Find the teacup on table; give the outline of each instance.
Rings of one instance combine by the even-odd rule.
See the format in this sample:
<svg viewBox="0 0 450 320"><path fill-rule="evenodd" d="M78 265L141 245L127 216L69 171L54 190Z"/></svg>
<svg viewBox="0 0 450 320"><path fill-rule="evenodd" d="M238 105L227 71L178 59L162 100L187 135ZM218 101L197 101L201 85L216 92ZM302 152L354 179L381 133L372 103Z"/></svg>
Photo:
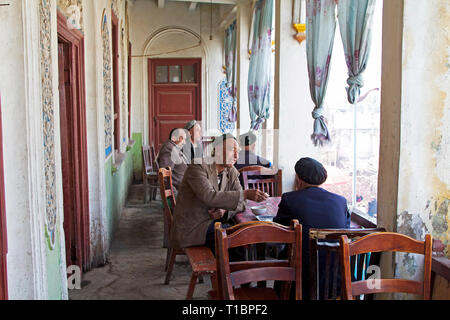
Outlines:
<svg viewBox="0 0 450 320"><path fill-rule="evenodd" d="M252 209L251 210L255 216L262 215L266 214L267 208L266 206L254 206L250 208Z"/></svg>
<svg viewBox="0 0 450 320"><path fill-rule="evenodd" d="M258 216L255 217L260 221L271 222L273 222L274 216L268 215L260 215Z"/></svg>

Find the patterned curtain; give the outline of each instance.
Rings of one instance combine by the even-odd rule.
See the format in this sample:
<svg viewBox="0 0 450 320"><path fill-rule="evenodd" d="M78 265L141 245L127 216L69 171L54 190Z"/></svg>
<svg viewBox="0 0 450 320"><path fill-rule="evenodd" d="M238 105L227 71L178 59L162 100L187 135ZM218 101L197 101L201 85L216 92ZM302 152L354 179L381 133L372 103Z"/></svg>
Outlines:
<svg viewBox="0 0 450 320"><path fill-rule="evenodd" d="M341 0L338 4L338 17L342 40L344 48L349 77L347 81L348 86L347 91L348 101L352 104L357 103L360 96L360 88L364 86L363 77L363 73L366 68L370 52L372 33L372 27L375 5L375 0Z"/></svg>
<svg viewBox="0 0 450 320"><path fill-rule="evenodd" d="M229 117L229 122L237 122L236 94L237 66L236 27L236 21L234 21L225 31L224 49L225 53L225 62L226 72L227 86L229 93L233 98L233 105L230 110Z"/></svg>
<svg viewBox="0 0 450 320"><path fill-rule="evenodd" d="M335 12L337 0L307 0L306 7L307 5L307 36L306 43L308 70L311 96L315 106L312 115L314 119L314 130L311 139L316 146L324 143L330 141L330 137L324 116L324 108L323 104L328 82L329 69L333 48L336 25L336 19Z"/></svg>
<svg viewBox="0 0 450 320"><path fill-rule="evenodd" d="M260 126L270 115L270 94L272 70L271 71L272 41L273 3L273 0L257 0L254 11L253 26L253 36L251 50L250 67L248 81L248 91L251 126L251 130L258 130Z"/></svg>

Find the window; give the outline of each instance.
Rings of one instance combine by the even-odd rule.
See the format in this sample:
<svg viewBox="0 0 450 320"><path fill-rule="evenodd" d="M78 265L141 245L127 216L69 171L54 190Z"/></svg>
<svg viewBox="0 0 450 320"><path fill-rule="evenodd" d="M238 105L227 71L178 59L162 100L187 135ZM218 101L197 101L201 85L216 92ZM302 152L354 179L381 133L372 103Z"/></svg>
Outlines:
<svg viewBox="0 0 450 320"><path fill-rule="evenodd" d="M361 91L361 97L368 93L366 98L357 104L356 110L348 101L345 89L348 73L339 29L337 26L327 92L325 99L325 109L332 142L320 149L320 160L326 166L329 177L323 187L328 190L344 196L352 209L372 222L376 222L378 166L380 130L380 104L382 37L382 2L378 1L376 6L373 24L373 34L371 50L367 68L364 74L364 86Z"/></svg>
<svg viewBox="0 0 450 320"><path fill-rule="evenodd" d="M196 74L197 68L197 64L184 64L182 65L162 65L156 66L156 72L155 76L156 76L155 82L158 84L175 83L177 84L182 83L197 83Z"/></svg>

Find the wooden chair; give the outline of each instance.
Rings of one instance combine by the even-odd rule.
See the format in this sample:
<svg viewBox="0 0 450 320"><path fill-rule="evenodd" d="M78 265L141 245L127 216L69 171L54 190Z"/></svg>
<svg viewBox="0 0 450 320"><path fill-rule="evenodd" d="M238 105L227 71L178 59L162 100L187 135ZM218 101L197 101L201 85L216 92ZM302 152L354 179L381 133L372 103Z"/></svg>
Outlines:
<svg viewBox="0 0 450 320"><path fill-rule="evenodd" d="M155 200L156 196L157 188L159 187L158 178L158 172L159 168L158 164L156 160L155 149L153 145L142 145L143 163L143 179L145 191L144 198L144 202L147 202L147 194L149 195L149 199Z"/></svg>
<svg viewBox="0 0 450 320"><path fill-rule="evenodd" d="M324 277L324 293L323 298L326 300L334 300L341 295L338 291L339 261L339 240L342 235L346 235L350 239L355 240L361 237L373 233L386 231L382 228L358 229L323 229L311 228L309 232L309 262L310 300L319 300L319 285L320 281L319 272L319 252L324 252L325 258L325 273L321 275ZM351 261L353 279L364 279L367 272L367 268L371 265L379 265L380 254L375 254L367 253L367 254L355 256Z"/></svg>
<svg viewBox="0 0 450 320"><path fill-rule="evenodd" d="M203 282L202 277L204 275L210 275L213 289L215 290L216 280L216 264L214 255L208 247L204 246L191 247L182 249L176 249L172 248L168 245L165 268L166 273L165 284L169 284L171 276L177 255L186 255L192 268L192 274L186 298L188 300L192 299L196 283L200 277L200 282ZM173 221L173 212L176 205L176 201L173 190L172 179L172 172L170 166L167 169L161 168L159 172L160 193L164 208L164 220L166 236L169 237Z"/></svg>
<svg viewBox="0 0 450 320"><path fill-rule="evenodd" d="M225 229L221 228L220 222L215 224L217 276L218 298L224 300L267 300L288 299L292 282L295 282L296 299L302 300L302 284L301 275L302 265L301 261L302 243L301 226L297 220L293 220L289 228L272 222L250 222ZM286 243L289 247L288 260L266 260L230 262L228 249L254 244L267 243ZM258 287L254 288L246 287L236 288L241 285L253 282L267 281L268 280L282 280L280 298L273 288L264 288Z"/></svg>
<svg viewBox="0 0 450 320"><path fill-rule="evenodd" d="M282 197L282 170L278 170L276 175L268 175L262 179L259 178L260 177L265 175L261 172L268 169L260 166L250 166L239 169L239 173L240 171L243 187L245 189L257 189L267 193L272 197ZM251 177L258 176L258 178Z"/></svg>
<svg viewBox="0 0 450 320"><path fill-rule="evenodd" d="M348 237L344 235L340 237L340 244L341 268L343 282L342 295L343 299L351 300L356 296L378 293L389 293L398 292L415 294L423 296L424 300L430 300L431 296L431 289L430 291L431 279L432 247L432 239L431 235L425 235L425 241L418 241L398 233L384 232L371 234L353 242L349 241ZM406 252L424 255L424 273L422 282L412 280L398 279L377 279L375 284L373 279L352 282L350 267L350 257L356 255L372 252L384 252L382 251L399 252Z"/></svg>

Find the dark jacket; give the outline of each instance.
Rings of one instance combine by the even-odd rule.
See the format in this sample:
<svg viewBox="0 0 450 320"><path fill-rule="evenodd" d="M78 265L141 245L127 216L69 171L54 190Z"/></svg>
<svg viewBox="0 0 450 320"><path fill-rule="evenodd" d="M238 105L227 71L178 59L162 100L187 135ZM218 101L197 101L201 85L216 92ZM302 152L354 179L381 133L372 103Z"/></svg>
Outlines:
<svg viewBox="0 0 450 320"><path fill-rule="evenodd" d="M188 164L202 164L202 160L204 156L204 152L202 143L198 142L194 144L191 142L189 138L188 139L187 137L185 146L182 149L183 153L187 159L188 160Z"/></svg>
<svg viewBox="0 0 450 320"><path fill-rule="evenodd" d="M302 226L302 259L303 299L309 299L310 284L309 281L309 228L333 229L350 228L350 214L348 208L346 198L317 187L312 187L303 190L291 192L283 194L277 215L273 221L284 225L289 226L292 219L297 219ZM319 252L319 288L320 296L323 296L325 263L322 256ZM339 262L336 258L335 262Z"/></svg>
<svg viewBox="0 0 450 320"><path fill-rule="evenodd" d="M269 168L273 164L269 161L264 158L257 155L253 152L248 150L241 150L238 155L238 159L235 165L236 169L238 170L244 167L251 166L261 166Z"/></svg>

